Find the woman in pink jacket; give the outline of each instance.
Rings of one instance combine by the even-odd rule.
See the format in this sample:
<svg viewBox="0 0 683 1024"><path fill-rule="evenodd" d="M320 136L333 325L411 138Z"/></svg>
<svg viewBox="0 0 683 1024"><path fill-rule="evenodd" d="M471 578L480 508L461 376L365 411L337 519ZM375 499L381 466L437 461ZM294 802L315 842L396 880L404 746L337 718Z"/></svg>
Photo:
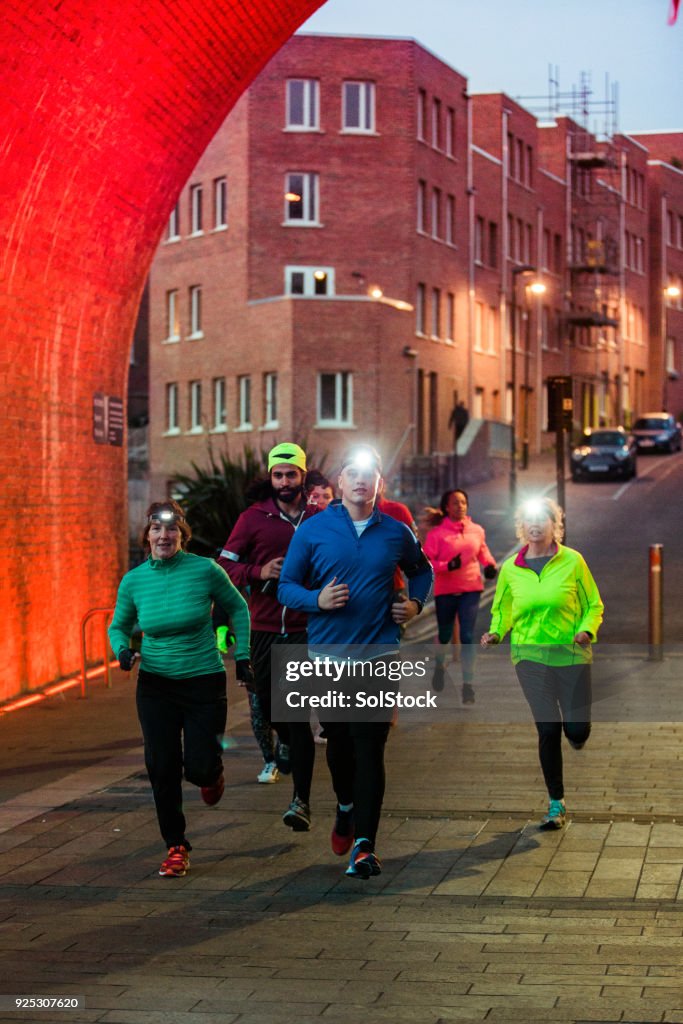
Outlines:
<svg viewBox="0 0 683 1024"><path fill-rule="evenodd" d="M440 506L443 520L428 533L423 549L435 569L434 591L439 644L451 644L456 619L458 620L461 648L461 663L463 680L462 695L463 704L473 704L475 699L473 685L475 650L473 632L482 589L481 566L487 579L493 579L497 572L495 560L486 544L484 528L473 522L468 513L468 495L463 489L448 490L442 495ZM445 654L438 659L432 684L435 690L440 691L444 685Z"/></svg>

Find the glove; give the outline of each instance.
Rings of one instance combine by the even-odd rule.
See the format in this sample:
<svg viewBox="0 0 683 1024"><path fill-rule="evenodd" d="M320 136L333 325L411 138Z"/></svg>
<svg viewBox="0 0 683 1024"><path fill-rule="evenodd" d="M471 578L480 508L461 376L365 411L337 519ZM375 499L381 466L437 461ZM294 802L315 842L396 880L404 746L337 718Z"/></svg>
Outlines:
<svg viewBox="0 0 683 1024"><path fill-rule="evenodd" d="M447 564L448 571L452 571L460 569L462 563L460 554L456 554Z"/></svg>
<svg viewBox="0 0 683 1024"><path fill-rule="evenodd" d="M485 578L491 580L495 578L497 574L497 567L494 565L485 565L483 572Z"/></svg>
<svg viewBox="0 0 683 1024"><path fill-rule="evenodd" d="M218 650L223 654L227 654L229 652L229 648L237 642L234 634L225 624L216 628L216 641Z"/></svg>
<svg viewBox="0 0 683 1024"><path fill-rule="evenodd" d="M119 653L118 658L121 669L126 672L130 672L137 657L138 652L135 651L129 648L124 648Z"/></svg>
<svg viewBox="0 0 683 1024"><path fill-rule="evenodd" d="M254 682L254 676L252 666L249 659L238 659L235 661L236 675L237 680L248 686Z"/></svg>

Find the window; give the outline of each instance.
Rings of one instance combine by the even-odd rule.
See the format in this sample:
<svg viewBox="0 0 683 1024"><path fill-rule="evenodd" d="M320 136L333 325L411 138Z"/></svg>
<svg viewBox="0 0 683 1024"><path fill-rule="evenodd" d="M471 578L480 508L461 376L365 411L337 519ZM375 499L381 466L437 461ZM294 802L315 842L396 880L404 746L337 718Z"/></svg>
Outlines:
<svg viewBox="0 0 683 1024"><path fill-rule="evenodd" d="M168 224L166 241L174 241L179 239L179 205L177 202L170 215Z"/></svg>
<svg viewBox="0 0 683 1024"><path fill-rule="evenodd" d="M432 291L431 318L431 336L435 339L440 339L441 335L441 289L434 287Z"/></svg>
<svg viewBox="0 0 683 1024"><path fill-rule="evenodd" d="M180 331L178 310L178 290L174 289L166 292L166 311L167 309L166 338L167 341L178 341L180 336L179 331Z"/></svg>
<svg viewBox="0 0 683 1024"><path fill-rule="evenodd" d="M251 429L251 378L247 375L238 377L238 429Z"/></svg>
<svg viewBox="0 0 683 1024"><path fill-rule="evenodd" d="M449 106L446 111L445 126L445 149L447 157L454 157L455 122L455 110Z"/></svg>
<svg viewBox="0 0 683 1024"><path fill-rule="evenodd" d="M496 330L498 319L496 306L488 306L488 312L486 326L487 352L492 355L496 353Z"/></svg>
<svg viewBox="0 0 683 1024"><path fill-rule="evenodd" d="M309 131L319 129L319 81L312 79L293 79L286 82L286 127L290 130Z"/></svg>
<svg viewBox="0 0 683 1024"><path fill-rule="evenodd" d="M166 434L173 434L179 433L178 406L178 383L170 383L166 385Z"/></svg>
<svg viewBox="0 0 683 1024"><path fill-rule="evenodd" d="M287 266L285 270L285 294L309 297L314 296L326 296L334 294L334 269L329 267L301 266Z"/></svg>
<svg viewBox="0 0 683 1024"><path fill-rule="evenodd" d="M190 432L202 432L202 386L200 381L195 380L190 382Z"/></svg>
<svg viewBox="0 0 683 1024"><path fill-rule="evenodd" d="M224 377L214 378L212 383L213 387L213 431L225 431L227 427L226 381Z"/></svg>
<svg viewBox="0 0 683 1024"><path fill-rule="evenodd" d="M415 332L424 336L426 328L426 304L425 300L426 296L426 288L424 283L418 283L416 291L416 300L415 304L416 320Z"/></svg>
<svg viewBox="0 0 683 1024"><path fill-rule="evenodd" d="M343 83L343 100L342 123L344 132L371 133L375 131L375 88L374 83L365 81L348 81Z"/></svg>
<svg viewBox="0 0 683 1024"><path fill-rule="evenodd" d="M481 353L483 350L484 326L485 326L484 305L482 302L475 302L474 345L474 350Z"/></svg>
<svg viewBox="0 0 683 1024"><path fill-rule="evenodd" d="M213 186L214 202L214 229L217 230L227 227L227 180L224 176L214 180Z"/></svg>
<svg viewBox="0 0 683 1024"><path fill-rule="evenodd" d="M493 268L497 268L498 264L498 227L496 222L489 222L488 227L488 265Z"/></svg>
<svg viewBox="0 0 683 1024"><path fill-rule="evenodd" d="M426 182L419 179L417 191L417 222L416 226L418 232L426 232Z"/></svg>
<svg viewBox="0 0 683 1024"><path fill-rule="evenodd" d="M265 427L273 427L277 425L278 421L278 382L276 373L270 372L263 375L263 400L264 404L263 413L263 422Z"/></svg>
<svg viewBox="0 0 683 1024"><path fill-rule="evenodd" d="M446 297L446 340L454 342L455 338L455 298L454 294L449 292Z"/></svg>
<svg viewBox="0 0 683 1024"><path fill-rule="evenodd" d="M203 190L201 185L195 185L190 187L190 216L191 236L203 233L203 225L202 198Z"/></svg>
<svg viewBox="0 0 683 1024"><path fill-rule="evenodd" d="M432 103L432 145L434 149L442 149L442 131L441 102L438 98L433 98Z"/></svg>
<svg viewBox="0 0 683 1024"><path fill-rule="evenodd" d="M286 175L285 202L285 222L289 224L318 224L318 175L314 173L302 172L292 172Z"/></svg>
<svg viewBox="0 0 683 1024"><path fill-rule="evenodd" d="M473 399L472 415L474 419L483 419L484 413L484 389L476 386Z"/></svg>
<svg viewBox="0 0 683 1024"><path fill-rule="evenodd" d="M666 371L669 373L676 373L675 352L675 339L672 337L667 337L666 342Z"/></svg>
<svg viewBox="0 0 683 1024"><path fill-rule="evenodd" d="M318 378L318 424L322 426L352 426L352 373L344 371L332 373L319 373Z"/></svg>
<svg viewBox="0 0 683 1024"><path fill-rule="evenodd" d="M483 217L477 216L475 220L474 243L474 258L476 263L482 264L483 262L484 228L485 222Z"/></svg>
<svg viewBox="0 0 683 1024"><path fill-rule="evenodd" d="M189 304L190 308L189 335L190 338L198 338L203 336L202 325L202 291L200 286L191 286L189 290Z"/></svg>
<svg viewBox="0 0 683 1024"><path fill-rule="evenodd" d="M446 197L445 226L444 237L447 244L451 245L455 245L455 214L456 208L455 197L450 194Z"/></svg>
<svg viewBox="0 0 683 1024"><path fill-rule="evenodd" d="M425 137L427 113L427 99L426 90L419 88L417 94L416 117L416 131L417 139L421 141L425 141Z"/></svg>
<svg viewBox="0 0 683 1024"><path fill-rule="evenodd" d="M441 190L437 188L433 188L432 195L431 220L432 237L438 240L441 236Z"/></svg>

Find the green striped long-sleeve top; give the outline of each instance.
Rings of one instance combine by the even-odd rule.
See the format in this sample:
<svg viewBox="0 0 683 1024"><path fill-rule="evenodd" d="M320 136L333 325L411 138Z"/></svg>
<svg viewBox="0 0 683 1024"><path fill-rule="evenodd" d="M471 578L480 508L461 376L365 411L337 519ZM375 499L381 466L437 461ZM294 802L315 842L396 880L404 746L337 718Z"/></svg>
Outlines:
<svg viewBox="0 0 683 1024"><path fill-rule="evenodd" d="M111 645L115 655L129 646L131 634L137 622L142 632L141 667L148 672L178 678L210 674L221 670L224 664L217 648L211 617L212 602L219 604L229 616L236 639L235 660L249 658L250 619L247 604L224 570L211 559L180 550L170 559L155 560L151 558L126 574L120 584L113 619L108 631Z"/></svg>

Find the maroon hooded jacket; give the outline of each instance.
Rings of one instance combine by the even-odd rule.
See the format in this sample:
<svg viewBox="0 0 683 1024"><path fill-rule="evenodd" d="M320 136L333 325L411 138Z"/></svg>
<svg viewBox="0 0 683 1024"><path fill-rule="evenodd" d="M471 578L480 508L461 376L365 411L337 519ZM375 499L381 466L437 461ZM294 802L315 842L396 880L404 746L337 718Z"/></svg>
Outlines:
<svg viewBox="0 0 683 1024"><path fill-rule="evenodd" d="M219 556L218 563L225 569L234 585L240 589L251 588L248 598L252 631L287 633L305 631L307 626L306 614L299 611L291 610L277 602L277 580L271 581L271 591L263 594L263 586L269 581L261 580L261 568L273 558L284 557L297 527L303 520L318 512L314 506L306 506L295 525L282 513L272 497L261 502L257 502L241 513Z"/></svg>

